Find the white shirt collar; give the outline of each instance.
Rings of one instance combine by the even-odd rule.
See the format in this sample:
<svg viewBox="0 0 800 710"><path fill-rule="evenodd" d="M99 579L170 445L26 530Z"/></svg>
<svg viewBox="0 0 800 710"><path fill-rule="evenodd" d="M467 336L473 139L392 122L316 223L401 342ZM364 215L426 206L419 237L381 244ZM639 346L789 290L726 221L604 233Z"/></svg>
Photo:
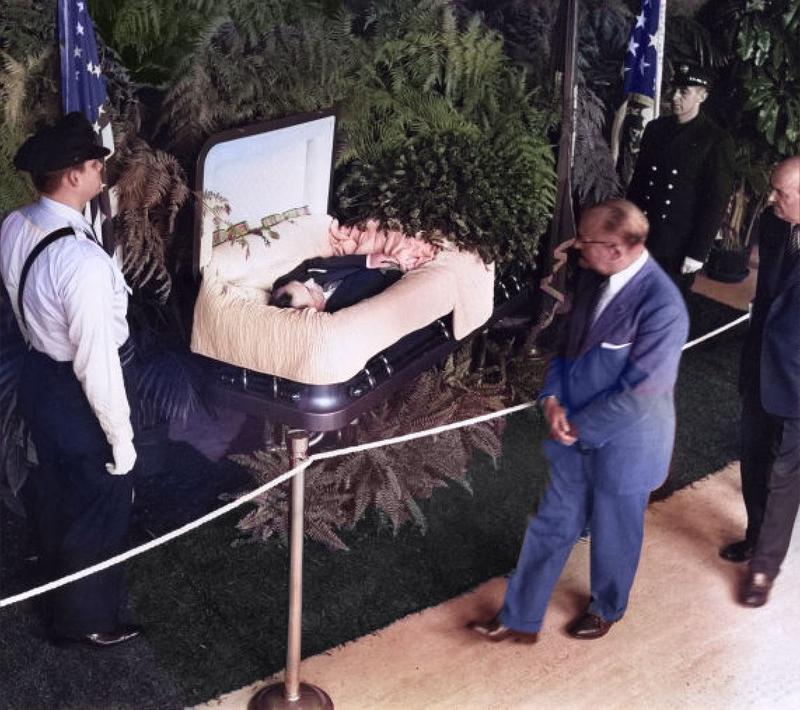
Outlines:
<svg viewBox="0 0 800 710"><path fill-rule="evenodd" d="M644 249L641 255L633 262L624 269L610 276L606 282L600 295L594 312L592 322L596 321L608 305L616 295L643 267L649 257L648 251Z"/></svg>
<svg viewBox="0 0 800 710"><path fill-rule="evenodd" d="M89 237L94 239L94 233L90 224L83 214L72 207L63 203L42 195L39 200L39 203L42 208L55 214L65 220L74 228L83 232Z"/></svg>
<svg viewBox="0 0 800 710"><path fill-rule="evenodd" d="M622 289L644 266L649 256L648 250L644 249L641 255L633 262L621 271L611 275L608 281L608 292L612 297Z"/></svg>

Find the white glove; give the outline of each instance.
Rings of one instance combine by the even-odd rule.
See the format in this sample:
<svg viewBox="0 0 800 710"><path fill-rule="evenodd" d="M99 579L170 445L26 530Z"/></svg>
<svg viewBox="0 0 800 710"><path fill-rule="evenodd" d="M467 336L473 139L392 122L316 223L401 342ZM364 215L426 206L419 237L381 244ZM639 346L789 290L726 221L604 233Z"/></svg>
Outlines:
<svg viewBox="0 0 800 710"><path fill-rule="evenodd" d="M681 274L691 274L696 272L700 270L703 266L703 262L698 261L692 258L687 256L684 260L681 270Z"/></svg>
<svg viewBox="0 0 800 710"><path fill-rule="evenodd" d="M112 451L114 462L105 464L108 472L113 475L125 475L131 471L135 463L137 456L132 441L127 440L112 446Z"/></svg>

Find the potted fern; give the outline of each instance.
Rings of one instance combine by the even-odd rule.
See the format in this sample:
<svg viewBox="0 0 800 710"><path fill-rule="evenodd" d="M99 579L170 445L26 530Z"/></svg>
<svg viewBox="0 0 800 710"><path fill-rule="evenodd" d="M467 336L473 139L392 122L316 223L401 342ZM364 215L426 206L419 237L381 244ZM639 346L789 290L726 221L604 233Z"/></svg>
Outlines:
<svg viewBox="0 0 800 710"><path fill-rule="evenodd" d="M710 252L705 268L706 275L711 279L726 283L735 283L744 280L749 274L748 264L750 256L751 240L758 219L766 205L766 197L769 187L768 176L770 167L762 160L754 158L754 146L744 142L737 150L735 169L736 178L734 190L722 221L719 232Z"/></svg>

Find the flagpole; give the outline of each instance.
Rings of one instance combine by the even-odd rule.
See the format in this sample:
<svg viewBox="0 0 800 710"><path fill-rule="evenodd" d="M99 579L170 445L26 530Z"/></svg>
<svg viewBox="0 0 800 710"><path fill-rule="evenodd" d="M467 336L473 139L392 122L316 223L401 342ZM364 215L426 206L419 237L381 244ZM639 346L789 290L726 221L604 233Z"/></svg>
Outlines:
<svg viewBox="0 0 800 710"><path fill-rule="evenodd" d="M549 253L545 265L546 275L541 279L539 288L546 298L544 305L540 305L537 321L526 337L525 350L534 357L540 356L540 348L536 346L536 341L541 334L565 308L567 249L572 245L576 230L572 189L572 175L576 134L577 95L576 72L576 58L578 27L578 0L562 0L561 10L564 30L563 65L557 73L561 80L562 101L561 124L557 165L557 195L547 243Z"/></svg>
<svg viewBox="0 0 800 710"><path fill-rule="evenodd" d="M661 88L663 73L663 66L666 26L666 10L667 0L659 0L659 10L658 33L656 42L657 54L657 66L656 70L654 99L653 116L654 119L659 117L660 113Z"/></svg>

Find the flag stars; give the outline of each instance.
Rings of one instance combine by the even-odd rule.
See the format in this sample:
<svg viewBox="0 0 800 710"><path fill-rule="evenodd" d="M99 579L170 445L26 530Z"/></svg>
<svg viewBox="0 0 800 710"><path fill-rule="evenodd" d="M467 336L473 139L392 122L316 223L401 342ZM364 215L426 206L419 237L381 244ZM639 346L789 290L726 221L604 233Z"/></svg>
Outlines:
<svg viewBox="0 0 800 710"><path fill-rule="evenodd" d="M83 25L79 22L76 25L76 31L77 35L84 35L84 29Z"/></svg>
<svg viewBox="0 0 800 710"><path fill-rule="evenodd" d="M95 65L93 70L93 74L97 77L99 78L101 74L101 69L99 65Z"/></svg>
<svg viewBox="0 0 800 710"><path fill-rule="evenodd" d="M87 72L92 73L94 68L94 66L93 62L89 61L86 66L86 70Z"/></svg>
<svg viewBox="0 0 800 710"><path fill-rule="evenodd" d="M636 28L644 28L645 24L645 15L643 11L641 14L637 16L636 21Z"/></svg>
<svg viewBox="0 0 800 710"><path fill-rule="evenodd" d="M636 56L636 51L639 46L640 45L636 42L635 42L633 37L631 37L629 42L628 51L629 52L635 56Z"/></svg>
<svg viewBox="0 0 800 710"><path fill-rule="evenodd" d="M649 37L649 42L648 47L657 47L657 35L655 34L650 34Z"/></svg>
<svg viewBox="0 0 800 710"><path fill-rule="evenodd" d="M76 58L80 58L82 56L83 52L82 48L80 47L76 47L73 52L73 56Z"/></svg>
<svg viewBox="0 0 800 710"><path fill-rule="evenodd" d="M85 7L85 6L84 2L77 2L77 7L80 12L83 12Z"/></svg>
<svg viewBox="0 0 800 710"><path fill-rule="evenodd" d="M646 62L644 57L642 57L639 64L639 68L642 75L646 74L646 68L652 65Z"/></svg>

